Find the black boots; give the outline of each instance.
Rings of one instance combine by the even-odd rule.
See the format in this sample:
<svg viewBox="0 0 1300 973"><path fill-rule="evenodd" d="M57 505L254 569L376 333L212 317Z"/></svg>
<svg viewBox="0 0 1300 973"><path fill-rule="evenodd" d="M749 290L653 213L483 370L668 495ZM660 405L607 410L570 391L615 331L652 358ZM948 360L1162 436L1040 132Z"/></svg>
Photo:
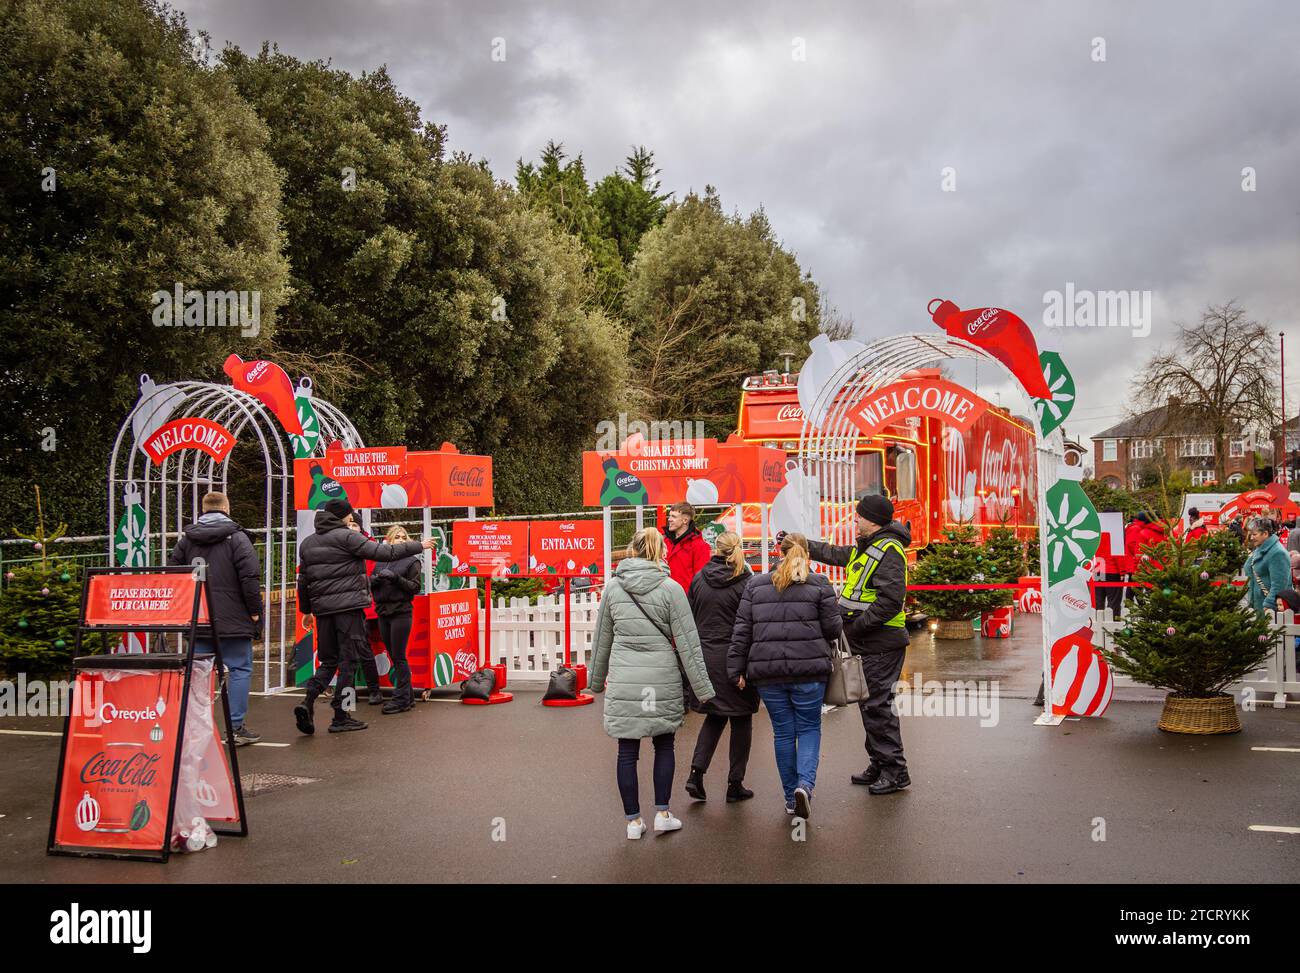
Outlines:
<svg viewBox="0 0 1300 973"><path fill-rule="evenodd" d="M316 697L308 692L303 704L295 705L294 712L296 724L299 731L304 734L310 735L314 734L314 721L313 708Z"/></svg>
<svg viewBox="0 0 1300 973"><path fill-rule="evenodd" d="M697 800L704 801L706 797L703 780L704 771L694 767L692 767L688 778L685 785L685 789L689 796Z"/></svg>
<svg viewBox="0 0 1300 973"><path fill-rule="evenodd" d="M869 793L873 795L882 795L896 792L910 786L910 778L905 768L893 775L881 774L877 780L869 786Z"/></svg>
<svg viewBox="0 0 1300 973"><path fill-rule="evenodd" d="M742 782L736 781L729 782L726 797L727 803L732 803L749 799L753 797L753 791L745 788Z"/></svg>
<svg viewBox="0 0 1300 973"><path fill-rule="evenodd" d="M871 764L861 773L851 775L851 782L856 785L870 785L875 784L882 774L880 770L875 764Z"/></svg>

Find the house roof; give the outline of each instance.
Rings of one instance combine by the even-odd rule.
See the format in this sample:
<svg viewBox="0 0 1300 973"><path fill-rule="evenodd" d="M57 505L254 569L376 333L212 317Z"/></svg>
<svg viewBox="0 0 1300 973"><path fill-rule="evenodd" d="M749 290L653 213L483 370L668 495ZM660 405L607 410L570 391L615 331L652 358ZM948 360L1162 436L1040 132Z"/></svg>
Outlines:
<svg viewBox="0 0 1300 973"><path fill-rule="evenodd" d="M1188 415L1186 409L1179 410L1170 406L1162 406L1128 418L1113 426L1090 437L1094 441L1102 439L1125 439L1137 437L1156 438L1204 434L1204 426L1197 422L1194 415ZM1235 425L1229 433L1237 433L1241 429Z"/></svg>

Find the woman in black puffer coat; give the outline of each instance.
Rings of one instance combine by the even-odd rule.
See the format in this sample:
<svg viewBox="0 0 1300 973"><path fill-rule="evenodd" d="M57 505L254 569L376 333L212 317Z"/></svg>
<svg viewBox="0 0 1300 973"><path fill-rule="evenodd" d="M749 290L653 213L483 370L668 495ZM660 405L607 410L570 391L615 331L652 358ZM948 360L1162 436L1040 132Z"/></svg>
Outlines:
<svg viewBox="0 0 1300 973"><path fill-rule="evenodd" d="M842 620L834 590L824 576L810 572L807 542L802 534L788 534L781 542L782 561L770 575L757 575L747 584L739 607L728 657L728 681L742 689L754 683L772 721L777 766L785 795L787 812L805 819L809 816L819 757L822 704L831 667L831 646L841 636Z"/></svg>
<svg viewBox="0 0 1300 973"><path fill-rule="evenodd" d="M410 668L407 660L406 649L413 620L412 601L421 589L421 557L408 556L385 564L377 564L369 580L381 634L392 665L393 696L383 707L382 714L393 714L414 708ZM391 545L409 542L410 538L405 528L395 524L385 534L385 543Z"/></svg>
<svg viewBox="0 0 1300 973"><path fill-rule="evenodd" d="M758 695L753 685L741 690L727 679L727 659L737 612L746 584L753 575L744 559L741 540L735 533L725 532L716 537L713 556L693 578L688 594L710 680L718 694L702 706L688 688L688 702L693 711L706 714L698 737L686 786L689 795L699 800L706 800L703 780L725 727L731 722L727 802L749 799L754 793L742 786L752 742L752 715L758 711Z"/></svg>

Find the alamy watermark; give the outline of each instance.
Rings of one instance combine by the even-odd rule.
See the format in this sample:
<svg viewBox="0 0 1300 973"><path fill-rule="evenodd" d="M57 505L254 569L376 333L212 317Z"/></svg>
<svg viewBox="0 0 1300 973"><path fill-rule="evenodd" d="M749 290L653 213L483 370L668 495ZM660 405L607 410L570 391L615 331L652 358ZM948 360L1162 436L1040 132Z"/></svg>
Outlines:
<svg viewBox="0 0 1300 973"><path fill-rule="evenodd" d="M180 282L176 282L172 291L158 290L151 295L153 306L152 317L155 327L239 327L242 337L256 337L260 331L260 313L261 291L209 290L188 289Z"/></svg>
<svg viewBox="0 0 1300 973"><path fill-rule="evenodd" d="M636 455L642 452L658 452L657 446L674 443L702 443L705 437L705 430L703 421L657 421L629 420L626 412L620 412L617 420L602 420L596 424L596 451L618 451L625 448L628 453Z"/></svg>
<svg viewBox="0 0 1300 973"><path fill-rule="evenodd" d="M892 686L895 694L892 705L899 716L978 716L982 727L998 726L999 712L1000 685L998 681L953 680L945 681L932 680L924 681L921 672L913 673L911 682L900 680Z"/></svg>
<svg viewBox="0 0 1300 973"><path fill-rule="evenodd" d="M64 717L75 716L106 723L114 720L116 713L110 703L106 710L103 695L103 683L99 680L78 684L63 680L28 679L27 673L18 673L15 679L0 680L0 717Z"/></svg>
<svg viewBox="0 0 1300 973"><path fill-rule="evenodd" d="M1043 324L1047 327L1068 327L1129 328L1133 338L1144 338L1150 334L1152 294L1150 290L1114 290L1098 291L1075 288L1074 282L1067 282L1064 291L1052 290L1044 292Z"/></svg>

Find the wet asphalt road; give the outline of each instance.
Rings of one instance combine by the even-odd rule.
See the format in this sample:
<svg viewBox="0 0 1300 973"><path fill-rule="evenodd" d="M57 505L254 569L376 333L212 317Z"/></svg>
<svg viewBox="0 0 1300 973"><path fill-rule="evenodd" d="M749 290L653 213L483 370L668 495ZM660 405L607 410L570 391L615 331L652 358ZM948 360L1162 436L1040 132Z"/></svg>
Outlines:
<svg viewBox="0 0 1300 973"><path fill-rule="evenodd" d="M543 707L537 692L517 692L515 702L488 708L431 700L408 713L385 717L362 705L373 727L361 733L326 735L323 703L316 737L301 737L292 726L293 697L256 698L248 722L268 740L291 745L240 749L240 771L319 777L318 782L248 798L251 837L224 839L212 850L159 865L48 858L44 853L58 745L57 737L0 736L0 882L708 882L1300 882L1300 836L1250 831L1250 825L1300 826L1300 752L1255 752L1252 747L1300 748L1300 710L1243 713L1244 733L1225 737L1172 736L1156 731L1157 704L1116 701L1104 718L1036 728L1028 700L1002 698L997 726L983 727L975 716L905 716L902 727L914 786L899 794L874 798L847 778L865 765L860 720L855 710L836 710L825 716L821 766L806 838L797 842L782 807L766 713L758 714L748 782L757 795L749 803L725 804L725 741L707 778L710 800L694 803L681 790L701 717L691 716L678 738L673 807L686 826L678 833L628 842L614 780L615 746L601 729L601 704L565 710ZM644 810L651 810L649 744L641 762ZM57 721L23 720L24 729L58 728ZM1102 817L1107 840L1092 840Z"/></svg>

